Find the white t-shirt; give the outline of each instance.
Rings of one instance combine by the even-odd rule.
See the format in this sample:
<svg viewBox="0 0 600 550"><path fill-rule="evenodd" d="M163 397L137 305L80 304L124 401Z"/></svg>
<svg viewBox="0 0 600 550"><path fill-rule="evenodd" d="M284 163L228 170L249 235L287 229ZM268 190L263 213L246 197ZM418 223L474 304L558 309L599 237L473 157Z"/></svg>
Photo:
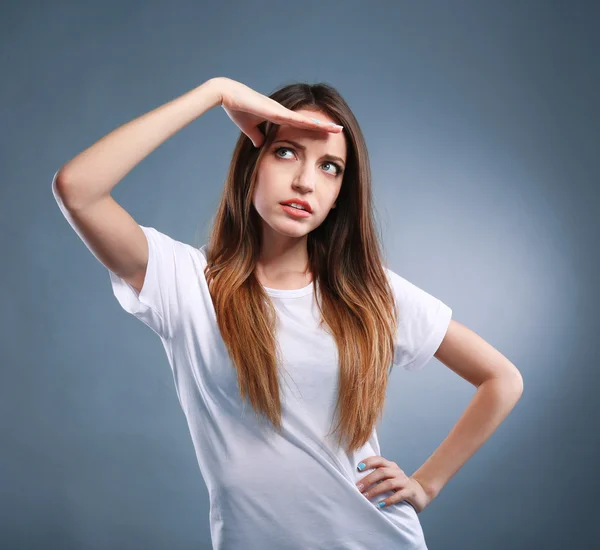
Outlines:
<svg viewBox="0 0 600 550"><path fill-rule="evenodd" d="M151 227L142 227L149 243L149 259L144 285L139 296L133 287L109 270L113 292L121 306L160 336L172 370L177 394L187 421L201 472L210 497L210 531L214 550L263 550L272 548L280 550L337 549L352 550L427 549L422 528L415 509L406 501L379 509L376 502L391 495L392 490L368 500L361 494L355 484L373 470L357 471L357 466L364 458L381 454L376 429L363 449L351 455L334 443L334 436L325 437L330 430L337 397L337 350L333 338L318 326L319 314L313 296L313 283L298 290L265 289L278 311L278 336L285 369L280 377L283 431L281 436L263 419L259 419L239 394L236 373L218 329L215 312L203 271L206 264L206 244L199 249L176 240ZM452 312L449 306L387 269L403 320L398 331L393 365L412 370L420 369L433 357L447 330Z"/></svg>

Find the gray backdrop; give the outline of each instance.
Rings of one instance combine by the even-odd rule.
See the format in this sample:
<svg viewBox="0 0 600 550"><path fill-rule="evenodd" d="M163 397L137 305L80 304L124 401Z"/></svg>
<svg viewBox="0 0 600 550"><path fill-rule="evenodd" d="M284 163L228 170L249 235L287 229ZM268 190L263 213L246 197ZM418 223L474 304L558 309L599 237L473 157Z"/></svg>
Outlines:
<svg viewBox="0 0 600 550"><path fill-rule="evenodd" d="M454 318L470 327L506 355L524 376L524 395L494 435L453 478L420 517L431 550L588 548L599 539L597 490L598 436L596 419L599 372L597 357L599 163L599 11L597 2L357 2L154 2L48 3L3 3L0 21L1 117L1 364L0 547L14 549L210 548L207 496L161 342L153 332L121 309L111 291L108 272L92 255L64 219L51 193L52 176L63 164L111 130L215 76L231 77L266 95L291 81L327 82L337 87L356 113L370 150L379 223L391 268L453 307ZM239 129L216 107L163 144L115 187L113 197L139 221L192 245L205 243ZM419 373L393 373L385 415L378 431L383 455L411 474L445 437L474 394L474 388L435 359Z"/></svg>

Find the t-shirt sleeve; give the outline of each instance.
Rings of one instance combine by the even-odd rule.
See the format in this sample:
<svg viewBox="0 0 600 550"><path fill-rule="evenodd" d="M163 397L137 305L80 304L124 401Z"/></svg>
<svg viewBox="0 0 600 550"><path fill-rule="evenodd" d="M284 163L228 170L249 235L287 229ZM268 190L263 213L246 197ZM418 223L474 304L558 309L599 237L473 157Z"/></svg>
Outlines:
<svg viewBox="0 0 600 550"><path fill-rule="evenodd" d="M452 309L440 300L392 271L388 269L388 274L393 288L399 311L399 326L396 338L396 345L393 364L408 370L415 371L419 370L429 362L438 349L448 329L452 315Z"/></svg>
<svg viewBox="0 0 600 550"><path fill-rule="evenodd" d="M185 250L181 249L186 245L151 227L140 226L147 239L149 252L147 269L143 286L139 294L130 284L109 269L110 280L113 292L122 308L140 320L164 339L172 336L174 321L178 318L177 283L178 269L185 260Z"/></svg>

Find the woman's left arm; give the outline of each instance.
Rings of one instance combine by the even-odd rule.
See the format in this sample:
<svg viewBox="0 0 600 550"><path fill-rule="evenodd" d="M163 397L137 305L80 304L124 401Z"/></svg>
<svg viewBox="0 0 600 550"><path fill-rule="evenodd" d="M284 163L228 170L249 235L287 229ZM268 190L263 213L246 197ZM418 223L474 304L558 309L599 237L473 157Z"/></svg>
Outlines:
<svg viewBox="0 0 600 550"><path fill-rule="evenodd" d="M502 354L473 331L452 319L445 337L434 356L445 365L477 388L475 395L451 431L435 451L411 477L417 480L431 499L435 498L450 479L483 444L492 434L511 411L523 393L523 379L518 369Z"/></svg>

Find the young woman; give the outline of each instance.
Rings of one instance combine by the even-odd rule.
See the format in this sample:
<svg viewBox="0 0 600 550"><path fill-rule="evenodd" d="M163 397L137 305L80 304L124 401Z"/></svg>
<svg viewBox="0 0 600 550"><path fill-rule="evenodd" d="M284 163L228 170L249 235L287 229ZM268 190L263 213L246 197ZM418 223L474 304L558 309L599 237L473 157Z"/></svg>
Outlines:
<svg viewBox="0 0 600 550"><path fill-rule="evenodd" d="M107 267L114 293L121 306L159 334L164 345L210 499L210 527L214 549L426 549L425 539L417 514L427 507L454 474L496 429L522 395L522 380L518 370L507 358L463 325L451 319L450 307L386 267L374 227L368 151L358 123L340 94L329 85L292 84L267 97L234 80L219 76L113 131L63 166L53 179L53 192L62 212L93 254ZM218 104L241 130L208 244L197 248L174 239L152 227L141 226L109 195L113 187L139 162L176 132ZM383 411L388 380L393 366L414 370L422 368L433 356L478 388L472 402L443 443L411 477L394 462L381 456L376 430Z"/></svg>

